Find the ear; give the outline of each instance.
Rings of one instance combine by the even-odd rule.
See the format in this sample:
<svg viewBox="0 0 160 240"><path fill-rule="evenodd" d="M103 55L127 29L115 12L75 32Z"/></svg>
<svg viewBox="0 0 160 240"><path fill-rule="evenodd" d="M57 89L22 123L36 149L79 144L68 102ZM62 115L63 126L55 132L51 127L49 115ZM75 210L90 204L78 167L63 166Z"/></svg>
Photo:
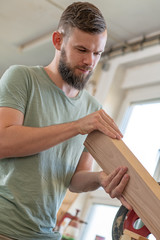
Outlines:
<svg viewBox="0 0 160 240"><path fill-rule="evenodd" d="M62 33L61 33L57 31L53 33L52 37L52 41L54 45L57 50L60 50L61 48L63 37Z"/></svg>

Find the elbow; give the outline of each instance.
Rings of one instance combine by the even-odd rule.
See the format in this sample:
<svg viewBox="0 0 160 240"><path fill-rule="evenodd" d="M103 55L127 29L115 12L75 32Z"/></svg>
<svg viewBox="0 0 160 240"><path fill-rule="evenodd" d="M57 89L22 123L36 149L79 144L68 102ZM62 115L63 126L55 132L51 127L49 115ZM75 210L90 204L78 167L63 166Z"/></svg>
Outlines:
<svg viewBox="0 0 160 240"><path fill-rule="evenodd" d="M0 142L0 160L6 158L12 157L11 151L10 150L8 144L1 144Z"/></svg>
<svg viewBox="0 0 160 240"><path fill-rule="evenodd" d="M76 192L73 186L72 185L71 183L69 186L69 191L73 193L75 193Z"/></svg>
<svg viewBox="0 0 160 240"><path fill-rule="evenodd" d="M9 147L7 141L6 142L5 137L2 131L0 131L0 159L2 159L8 157L9 157Z"/></svg>
<svg viewBox="0 0 160 240"><path fill-rule="evenodd" d="M70 186L69 187L69 191L73 193L74 193L74 189Z"/></svg>
<svg viewBox="0 0 160 240"><path fill-rule="evenodd" d="M69 191L72 193L82 193L84 191L77 190L79 189L69 188Z"/></svg>
<svg viewBox="0 0 160 240"><path fill-rule="evenodd" d="M3 144L4 146L3 142L3 138L1 132L0 134L0 158L1 160L4 156L3 157L4 147Z"/></svg>
<svg viewBox="0 0 160 240"><path fill-rule="evenodd" d="M7 153L4 147L4 143L3 145L1 142L0 140L0 160L6 157L7 157Z"/></svg>
<svg viewBox="0 0 160 240"><path fill-rule="evenodd" d="M75 186L71 183L69 186L69 191L73 193L82 193L84 191L82 191L76 186Z"/></svg>
<svg viewBox="0 0 160 240"><path fill-rule="evenodd" d="M0 160L6 157L5 156L3 149L1 148L1 144L0 146Z"/></svg>

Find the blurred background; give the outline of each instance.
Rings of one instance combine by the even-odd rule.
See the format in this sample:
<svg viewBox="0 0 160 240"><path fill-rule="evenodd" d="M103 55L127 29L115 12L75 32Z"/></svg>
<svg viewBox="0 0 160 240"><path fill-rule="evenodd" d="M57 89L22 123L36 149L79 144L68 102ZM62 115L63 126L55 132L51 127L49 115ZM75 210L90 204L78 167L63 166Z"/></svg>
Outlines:
<svg viewBox="0 0 160 240"><path fill-rule="evenodd" d="M102 12L106 20L108 32L108 39L105 50L95 71L87 86L88 91L99 101L110 116L116 121L124 136L124 141L153 177L159 182L160 176L159 152L160 146L160 79L160 0L93 0L88 2L90 2L96 5ZM56 30L59 19L64 9L74 1L68 0L0 0L0 77L8 67L15 64L26 65L48 65L54 56L54 48L52 44L52 33ZM111 232L113 220L121 202L104 194L103 190L100 189L92 193L76 194L72 194L68 192L57 217L65 216L65 220L70 220L69 216L76 214L76 208L80 210L78 217L87 223L80 224L78 228L78 240L90 240L101 239L112 240ZM60 228L62 233L66 224L64 220ZM94 167L96 171L101 169L95 162ZM149 239L154 239L152 235Z"/></svg>

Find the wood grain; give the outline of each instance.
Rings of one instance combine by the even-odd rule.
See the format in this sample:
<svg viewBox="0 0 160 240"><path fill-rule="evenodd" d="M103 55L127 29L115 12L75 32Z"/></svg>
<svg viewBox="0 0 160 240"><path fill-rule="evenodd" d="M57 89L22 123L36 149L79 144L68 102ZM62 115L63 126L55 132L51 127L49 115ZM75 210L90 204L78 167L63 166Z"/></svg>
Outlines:
<svg viewBox="0 0 160 240"><path fill-rule="evenodd" d="M125 229L123 234L120 239L121 240L146 240L148 239L144 237L130 231Z"/></svg>
<svg viewBox="0 0 160 240"><path fill-rule="evenodd" d="M130 180L123 194L126 200L130 203L134 210L149 230L155 236L157 240L160 240L160 187L156 181L152 177L138 160L125 144L122 140L115 140L108 137L99 131L95 131L89 134L84 144L88 150L103 170L108 174L112 172L116 168L120 166L128 166L128 172L130 176Z"/></svg>

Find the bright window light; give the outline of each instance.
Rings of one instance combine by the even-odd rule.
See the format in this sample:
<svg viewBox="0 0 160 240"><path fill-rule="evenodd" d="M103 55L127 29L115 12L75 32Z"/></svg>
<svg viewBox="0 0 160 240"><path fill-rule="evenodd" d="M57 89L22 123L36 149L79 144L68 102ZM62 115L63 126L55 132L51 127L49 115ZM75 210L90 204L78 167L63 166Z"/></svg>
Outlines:
<svg viewBox="0 0 160 240"><path fill-rule="evenodd" d="M153 176L157 162L157 157L158 151L160 148L160 102L151 102L153 103L134 104L133 107L125 132L123 140L130 149L142 164L152 176Z"/></svg>
<svg viewBox="0 0 160 240"><path fill-rule="evenodd" d="M89 218L87 220L88 224L86 227L84 236L81 238L84 240L95 240L97 235L98 236L104 237L105 240L112 240L112 225L116 214L119 208L119 207L112 206L99 204L93 204L93 205L91 209Z"/></svg>

